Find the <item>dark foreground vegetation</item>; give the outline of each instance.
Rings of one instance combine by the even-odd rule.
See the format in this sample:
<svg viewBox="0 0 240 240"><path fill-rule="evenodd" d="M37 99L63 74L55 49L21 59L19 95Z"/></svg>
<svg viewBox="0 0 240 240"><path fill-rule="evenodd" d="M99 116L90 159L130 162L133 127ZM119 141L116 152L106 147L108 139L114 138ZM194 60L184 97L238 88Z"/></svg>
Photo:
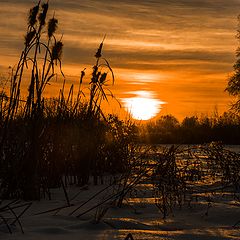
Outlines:
<svg viewBox="0 0 240 240"><path fill-rule="evenodd" d="M239 143L240 136L239 117L226 113L220 117L198 119L194 117L185 118L181 124L173 116L163 116L154 124L150 123L138 129L130 120L125 122L112 115L104 115L101 108L102 101L107 101L109 97L113 97L111 93L106 87L106 83L114 80L113 72L107 60L102 57L103 41L96 52L95 58L87 96L82 91L82 85L85 80L85 74L83 69L77 88L77 94L74 94L74 85L67 90L65 84L66 80L61 67L61 56L63 44L56 36L58 21L53 17L47 21L48 3L38 4L30 10L27 31L23 50L16 68L12 72L9 93L2 91L0 99L0 199L13 199L36 200L43 198L52 199L51 188L61 188L66 198L66 205L56 210L60 211L63 208L71 208L71 214L79 217L96 208L95 221L100 222L109 207L113 205L121 207L127 197L134 192L138 192L138 186L147 182L151 184L151 190L157 207L165 218L172 212L175 206L182 206L196 197L195 183L206 183L211 179L219 184L211 191L218 191L227 187L231 188L235 198L239 200L238 192L240 185L240 159L239 154L225 150L219 142L197 147L180 149L174 146L168 148L143 146L136 143L142 142L153 143L203 143L219 140L225 143ZM82 213L80 208L86 203L76 206L72 205L66 190L70 185L84 186L91 181L94 185L107 183L106 187L86 202L94 199L98 194L108 192L103 200ZM59 97L52 99L44 99L44 90L57 73L62 75L63 85L59 92ZM0 214L4 223L8 224L3 216L4 211L9 211L15 216L14 223L20 220L14 213L14 209L23 208L23 214L31 204L20 205L15 200L0 208ZM22 99L22 81L28 79L28 95L26 99Z"/></svg>
<svg viewBox="0 0 240 240"><path fill-rule="evenodd" d="M129 150L128 146L132 140L134 128L132 124L124 122L112 115L105 116L102 111L101 106L102 101L107 101L111 93L105 86L107 82L114 81L114 76L108 61L102 57L103 41L95 54L96 61L93 67L92 75L88 82L89 86L87 96L81 91L85 75L84 69L82 72L76 94L73 84L68 90L65 86L66 79L62 71L61 60L63 45L62 41L57 39L58 21L54 16L47 21L48 3L39 4L29 10L28 23L24 46L18 64L12 72L9 89L9 93L2 91L0 98L0 150L1 154L0 163L0 197L5 198L21 198L31 200L46 196L51 199L50 188L75 184L81 186L87 184L90 176L94 176L94 183L98 184L99 179L106 173L111 174L124 171L128 163ZM44 90L58 73L63 80L63 87L59 90L59 98L49 99L44 98ZM29 78L28 87L28 95L26 99L22 99L22 82Z"/></svg>
<svg viewBox="0 0 240 240"><path fill-rule="evenodd" d="M203 117L199 118L195 116L189 117L184 118L182 122L179 122L173 115L168 115L160 117L157 121L153 123L149 123L142 127L139 136L141 142L156 144L157 143L167 144L165 143L176 144L201 144L208 143L214 141L222 142L224 144L240 144L240 116L233 112L226 112L220 116L217 115L212 117Z"/></svg>

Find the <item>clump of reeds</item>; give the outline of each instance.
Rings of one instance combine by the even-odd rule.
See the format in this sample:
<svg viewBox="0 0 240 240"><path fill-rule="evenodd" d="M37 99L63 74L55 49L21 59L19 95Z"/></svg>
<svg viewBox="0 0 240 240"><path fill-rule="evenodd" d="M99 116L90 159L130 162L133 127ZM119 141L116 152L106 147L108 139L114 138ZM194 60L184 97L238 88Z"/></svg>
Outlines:
<svg viewBox="0 0 240 240"><path fill-rule="evenodd" d="M85 76L85 68L81 73L77 94L76 96L73 84L67 93L66 88L66 80L62 70L61 60L63 48L62 40L57 40L56 33L58 26L58 21L54 16L48 20L48 14L49 8L48 3L40 3L29 10L27 30L24 41L24 47L16 68L12 71L9 97L2 95L0 99L1 109L1 127L0 131L1 151L0 195L5 198L39 199L43 197L51 198L51 187L62 187L66 197L67 204L70 205L66 189L69 184L86 185L93 175L94 184L103 183L103 175L107 173L114 174L124 172L128 167L129 144L133 141L134 131L133 124L125 123L116 117L104 115L101 107L103 101L108 101L108 97L114 97L107 87L109 81L114 82L114 75L109 63L102 55L104 39L97 50L95 56L96 60L89 85L89 98L85 97L82 87ZM58 98L50 99L44 98L44 90L58 72L62 73L63 85L60 90ZM27 99L22 99L22 81L29 80ZM114 166L115 170L109 171Z"/></svg>
<svg viewBox="0 0 240 240"><path fill-rule="evenodd" d="M163 215L164 220L170 213L174 212L173 211L173 207L177 204L181 204L183 200L184 196L185 188L186 185L182 174L177 163L176 155L178 151L177 147L172 146L172 147L164 149L161 152L157 154L156 163L152 176L154 188L155 203L156 205Z"/></svg>
<svg viewBox="0 0 240 240"><path fill-rule="evenodd" d="M218 142L214 142L202 148L202 151L206 154L207 158L209 173L213 179L221 180L222 186L224 187L229 186L233 186L236 192L238 192L240 188L240 155L237 153L224 149L222 143Z"/></svg>
<svg viewBox="0 0 240 240"><path fill-rule="evenodd" d="M42 3L42 5L40 0L37 5L30 9L28 19L27 31L25 37L24 47L18 63L11 76L10 92L7 104L7 110L4 117L1 138L1 150L4 154L4 161L7 163L3 171L3 177L1 189L4 196L13 197L22 197L28 199L34 199L39 198L40 181L39 176L41 148L41 134L44 129L43 123L44 105L44 100L43 93L46 86L55 75L55 67L56 61L61 62L61 56L62 46L61 41L57 41L54 35L57 28L57 22L54 17L50 19L47 26L46 23L48 8L48 3ZM21 100L21 88L23 80L27 76L27 72L30 76L28 91L28 95L26 100ZM46 43L44 39L45 37L44 29L47 29L48 33Z"/></svg>

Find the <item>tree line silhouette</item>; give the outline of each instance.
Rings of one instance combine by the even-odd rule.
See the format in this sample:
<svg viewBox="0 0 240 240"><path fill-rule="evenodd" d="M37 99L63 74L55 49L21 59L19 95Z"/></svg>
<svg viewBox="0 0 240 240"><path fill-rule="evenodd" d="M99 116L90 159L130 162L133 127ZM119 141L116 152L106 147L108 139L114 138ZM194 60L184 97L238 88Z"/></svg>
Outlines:
<svg viewBox="0 0 240 240"><path fill-rule="evenodd" d="M225 112L220 116L216 116L210 117L206 116L200 118L196 116L186 117L180 123L174 116L170 115L161 116L159 119L154 122L147 123L146 125L139 128L139 141L146 143L159 143L166 144L164 143L179 144L199 144L208 143L214 141L219 141L225 144L240 144L240 116L231 112Z"/></svg>

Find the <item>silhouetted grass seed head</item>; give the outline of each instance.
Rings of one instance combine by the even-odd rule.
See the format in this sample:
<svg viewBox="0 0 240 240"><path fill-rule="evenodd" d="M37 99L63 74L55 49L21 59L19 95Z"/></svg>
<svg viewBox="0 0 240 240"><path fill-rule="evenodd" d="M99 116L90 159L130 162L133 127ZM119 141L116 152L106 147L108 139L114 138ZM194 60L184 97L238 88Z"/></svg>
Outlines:
<svg viewBox="0 0 240 240"><path fill-rule="evenodd" d="M102 84L106 81L107 75L107 73L103 73L100 78L100 84Z"/></svg>
<svg viewBox="0 0 240 240"><path fill-rule="evenodd" d="M103 43L101 43L95 55L96 58L100 58L102 55L102 51Z"/></svg>
<svg viewBox="0 0 240 240"><path fill-rule="evenodd" d="M53 17L53 18L50 19L48 23L48 37L51 38L57 29L58 20L57 19Z"/></svg>
<svg viewBox="0 0 240 240"><path fill-rule="evenodd" d="M63 44L61 41L57 41L53 47L52 50L52 60L57 60L61 59Z"/></svg>
<svg viewBox="0 0 240 240"><path fill-rule="evenodd" d="M37 5L30 9L29 14L28 20L28 24L32 27L36 24L37 20L37 16L39 11L39 2L38 5Z"/></svg>
<svg viewBox="0 0 240 240"><path fill-rule="evenodd" d="M86 67L82 72L81 70L80 82L80 86L82 84L84 76L85 76L85 71Z"/></svg>
<svg viewBox="0 0 240 240"><path fill-rule="evenodd" d="M31 42L35 36L36 34L36 30L35 29L27 33L27 35L25 37L25 45L28 46L29 46Z"/></svg>
<svg viewBox="0 0 240 240"><path fill-rule="evenodd" d="M45 24L46 17L47 15L48 7L48 3L44 3L43 5L42 3L42 12L39 14L38 19L39 20L40 26L44 26Z"/></svg>

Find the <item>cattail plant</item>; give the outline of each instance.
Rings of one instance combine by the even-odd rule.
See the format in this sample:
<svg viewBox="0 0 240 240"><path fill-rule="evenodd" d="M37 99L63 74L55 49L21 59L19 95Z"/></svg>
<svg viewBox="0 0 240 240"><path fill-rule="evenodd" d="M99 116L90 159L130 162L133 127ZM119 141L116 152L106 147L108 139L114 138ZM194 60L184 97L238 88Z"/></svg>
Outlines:
<svg viewBox="0 0 240 240"><path fill-rule="evenodd" d="M90 84L90 94L88 108L88 114L89 116L99 114L103 116L104 117L100 107L103 100L109 101L107 96L110 94L113 98L113 95L109 89L105 89L106 84L108 80L107 78L108 74L108 71L110 71L112 80L112 84L114 84L114 75L111 67L109 63L106 59L102 57L102 51L105 38L105 35L103 39L103 40L100 44L95 55L96 61L95 65L93 66L93 70L91 80L89 84ZM105 70L106 67L107 72L103 70ZM108 94L105 92L108 91Z"/></svg>
<svg viewBox="0 0 240 240"><path fill-rule="evenodd" d="M185 188L185 180L179 168L179 164L177 162L176 157L178 149L174 145L169 148L163 149L161 153L157 154L157 159L155 168L152 175L154 190L155 204L162 214L164 219L173 211L173 207L177 204L181 204L182 200L184 196Z"/></svg>
<svg viewBox="0 0 240 240"><path fill-rule="evenodd" d="M41 153L41 147L40 140L41 134L44 128L42 123L44 111L44 100L43 93L46 86L55 75L55 65L59 63L60 72L62 73L61 66L62 42L56 40L55 33L57 29L58 20L54 18L50 19L46 27L48 8L48 3L39 3L29 10L27 31L25 36L24 47L17 65L11 77L10 91L6 116L4 120L3 129L1 133L1 152L6 152L2 155L13 159L4 159L12 163L13 171L19 170L19 174L24 176L18 176L12 172L8 172L6 178L10 177L15 178L20 177L21 179L14 189L14 180L11 186L6 185L5 194L18 192L16 196L19 195L27 199L32 199L39 198L39 193L40 181L38 172L40 163ZM24 124L22 139L16 139L19 144L19 150L23 153L12 156L10 147L8 144L16 138L11 135L14 130L13 123L18 117L21 111ZM28 90L28 95L26 101L21 101L21 86L27 72L30 73L30 78ZM45 34L45 29L47 29L47 34ZM44 40L46 35L47 41Z"/></svg>
<svg viewBox="0 0 240 240"><path fill-rule="evenodd" d="M67 205L71 205L65 188L70 184L87 185L92 176L95 184L103 183L104 173L115 175L129 169L130 151L129 147L134 138L134 128L133 124L123 122L116 117L103 115L102 102L107 101L109 96L114 97L107 87L109 82L114 83L114 75L109 63L102 55L104 38L95 55L96 60L89 83L89 93L84 92L85 69L82 70L80 75L78 89L71 85L68 91L65 77L62 70L62 58L63 48L62 37L57 38L58 21L54 15L48 20L49 8L48 3L40 2L29 11L27 30L24 39L24 47L18 63L12 73L10 81L10 92L8 97L4 95L0 96L0 108L1 119L0 139L1 143L0 148L1 153L0 160L0 196L7 198L39 199L43 197L52 198L50 188L55 187L62 187L66 198ZM44 99L44 92L47 86L58 72L64 80L58 98ZM22 80L28 80L28 90L26 99L22 99ZM129 191L123 190L122 197ZM117 166L115 170L110 171L113 167Z"/></svg>

